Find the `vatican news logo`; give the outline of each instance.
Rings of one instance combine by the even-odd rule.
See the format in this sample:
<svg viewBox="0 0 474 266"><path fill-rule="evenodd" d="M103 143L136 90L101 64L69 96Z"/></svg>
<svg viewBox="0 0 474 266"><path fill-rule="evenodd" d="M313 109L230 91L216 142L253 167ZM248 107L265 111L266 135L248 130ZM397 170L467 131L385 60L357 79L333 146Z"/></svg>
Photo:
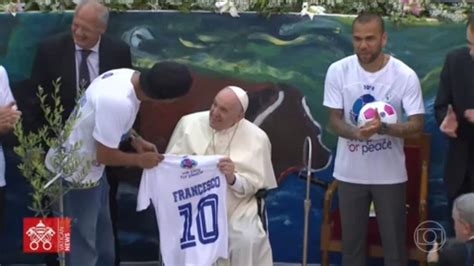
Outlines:
<svg viewBox="0 0 474 266"><path fill-rule="evenodd" d="M416 228L413 236L414 242L418 249L422 251L427 253L431 251L438 251L443 247L447 240L446 231L443 226L439 223L431 220L427 220L419 224ZM436 249L432 250L436 242L438 245Z"/></svg>
<svg viewBox="0 0 474 266"><path fill-rule="evenodd" d="M23 252L28 253L49 253L70 252L70 225L71 220L68 218L23 218Z"/></svg>

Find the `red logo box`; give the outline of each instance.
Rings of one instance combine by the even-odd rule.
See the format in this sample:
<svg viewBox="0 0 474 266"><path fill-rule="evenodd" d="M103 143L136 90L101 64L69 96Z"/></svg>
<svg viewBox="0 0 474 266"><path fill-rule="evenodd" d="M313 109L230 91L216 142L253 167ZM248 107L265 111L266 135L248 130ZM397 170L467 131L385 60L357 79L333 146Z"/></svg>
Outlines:
<svg viewBox="0 0 474 266"><path fill-rule="evenodd" d="M70 252L70 232L71 218L23 218L23 252L28 253L49 253Z"/></svg>

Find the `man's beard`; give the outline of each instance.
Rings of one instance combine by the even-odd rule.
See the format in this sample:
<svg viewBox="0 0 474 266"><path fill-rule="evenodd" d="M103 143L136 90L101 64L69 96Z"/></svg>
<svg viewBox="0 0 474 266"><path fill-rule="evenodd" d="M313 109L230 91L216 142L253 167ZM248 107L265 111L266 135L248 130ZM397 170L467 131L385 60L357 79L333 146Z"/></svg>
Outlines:
<svg viewBox="0 0 474 266"><path fill-rule="evenodd" d="M380 49L377 53L375 53L371 54L368 60L363 60L359 54L357 54L358 59L361 63L366 64L370 64L374 62L379 56L382 52Z"/></svg>

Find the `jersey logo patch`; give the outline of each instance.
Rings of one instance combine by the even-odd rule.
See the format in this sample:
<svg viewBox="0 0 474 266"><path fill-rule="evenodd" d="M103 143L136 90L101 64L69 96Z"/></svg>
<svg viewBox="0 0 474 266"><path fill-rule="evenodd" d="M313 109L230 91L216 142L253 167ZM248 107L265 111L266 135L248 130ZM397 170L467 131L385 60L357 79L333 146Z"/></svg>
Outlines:
<svg viewBox="0 0 474 266"><path fill-rule="evenodd" d="M180 166L181 168L186 169L191 169L197 166L197 162L194 160L187 158L185 158L181 161Z"/></svg>

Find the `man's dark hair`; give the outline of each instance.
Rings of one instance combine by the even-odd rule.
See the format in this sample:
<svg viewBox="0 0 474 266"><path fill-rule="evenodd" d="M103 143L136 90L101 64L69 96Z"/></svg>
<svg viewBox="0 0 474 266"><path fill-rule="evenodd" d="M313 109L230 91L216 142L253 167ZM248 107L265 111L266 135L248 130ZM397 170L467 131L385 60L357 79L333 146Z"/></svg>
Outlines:
<svg viewBox="0 0 474 266"><path fill-rule="evenodd" d="M377 21L380 27L381 31L381 33L384 33L385 32L385 28L384 21L380 15L373 13L366 12L362 12L358 14L358 15L354 20L352 24L352 29L354 29L354 25L357 23L359 23L364 24L375 20L376 21Z"/></svg>
<svg viewBox="0 0 474 266"><path fill-rule="evenodd" d="M142 90L148 97L159 100L171 99L183 96L188 92L191 87L193 79L189 70L185 65L173 62L161 62L155 64L152 68L141 72L140 77L140 86Z"/></svg>

